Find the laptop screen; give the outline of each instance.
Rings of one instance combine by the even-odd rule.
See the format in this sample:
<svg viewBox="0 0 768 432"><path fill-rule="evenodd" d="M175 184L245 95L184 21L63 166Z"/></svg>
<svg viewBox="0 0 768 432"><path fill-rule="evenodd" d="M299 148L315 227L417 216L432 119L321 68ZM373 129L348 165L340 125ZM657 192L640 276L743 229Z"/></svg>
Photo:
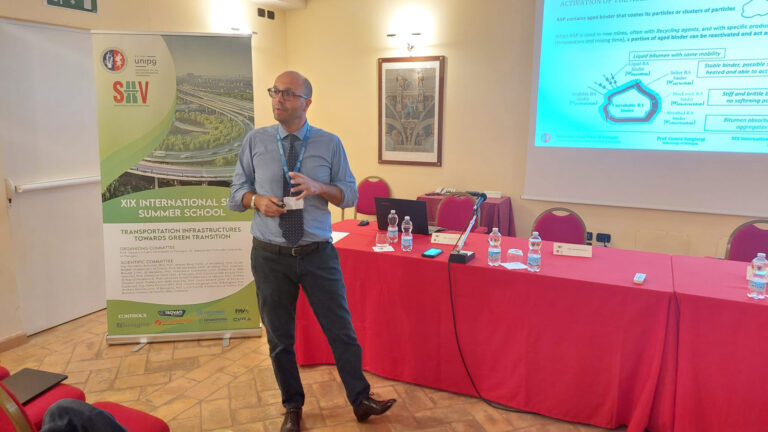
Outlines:
<svg viewBox="0 0 768 432"><path fill-rule="evenodd" d="M390 198L375 197L375 205L378 229L381 230L386 230L388 226L387 218L391 210L394 210L398 216L398 228L400 228L405 216L409 216L413 224L413 233L427 235L429 234L426 205L425 201Z"/></svg>

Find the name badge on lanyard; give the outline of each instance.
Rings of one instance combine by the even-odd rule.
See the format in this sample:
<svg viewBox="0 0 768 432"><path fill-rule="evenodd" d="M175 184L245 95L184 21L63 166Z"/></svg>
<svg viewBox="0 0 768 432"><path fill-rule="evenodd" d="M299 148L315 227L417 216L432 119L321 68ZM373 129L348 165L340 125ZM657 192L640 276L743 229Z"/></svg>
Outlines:
<svg viewBox="0 0 768 432"><path fill-rule="evenodd" d="M279 126L276 132L276 137L277 145L280 151L282 167L284 175L289 185L292 185L288 167L285 153L279 131ZM292 172L299 172L302 162L310 132L310 126L307 122L306 126L306 130L296 162L296 164ZM292 210L303 209L304 205L304 201L288 196L290 197L283 197L283 201L286 210Z"/></svg>

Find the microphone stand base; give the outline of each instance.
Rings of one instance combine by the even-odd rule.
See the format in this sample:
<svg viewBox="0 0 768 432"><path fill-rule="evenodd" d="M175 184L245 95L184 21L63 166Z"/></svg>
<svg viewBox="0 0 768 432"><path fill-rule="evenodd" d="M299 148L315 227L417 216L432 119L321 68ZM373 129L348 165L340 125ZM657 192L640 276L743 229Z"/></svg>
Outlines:
<svg viewBox="0 0 768 432"><path fill-rule="evenodd" d="M449 262L454 263L465 264L471 261L475 256L474 251L452 251L449 256Z"/></svg>

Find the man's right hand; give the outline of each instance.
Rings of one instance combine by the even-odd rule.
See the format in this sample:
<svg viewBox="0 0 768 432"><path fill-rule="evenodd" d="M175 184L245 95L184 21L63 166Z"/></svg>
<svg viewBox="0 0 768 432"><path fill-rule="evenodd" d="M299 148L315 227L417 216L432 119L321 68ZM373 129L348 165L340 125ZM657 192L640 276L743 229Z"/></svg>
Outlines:
<svg viewBox="0 0 768 432"><path fill-rule="evenodd" d="M282 200L276 197L268 196L257 195L254 202L256 209L266 216L269 217L278 217L287 211L282 204Z"/></svg>

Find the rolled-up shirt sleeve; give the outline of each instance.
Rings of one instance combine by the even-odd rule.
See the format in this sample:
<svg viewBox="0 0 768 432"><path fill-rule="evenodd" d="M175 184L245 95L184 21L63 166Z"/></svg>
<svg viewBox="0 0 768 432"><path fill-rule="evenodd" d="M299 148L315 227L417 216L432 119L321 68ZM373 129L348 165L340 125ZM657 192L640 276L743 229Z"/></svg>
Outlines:
<svg viewBox="0 0 768 432"><path fill-rule="evenodd" d="M244 140L244 144L239 154L232 183L230 187L230 193L227 206L232 211L242 212L248 209L242 203L243 196L248 192L256 193L254 185L254 170L251 147L248 140Z"/></svg>
<svg viewBox="0 0 768 432"><path fill-rule="evenodd" d="M345 208L353 207L356 204L358 196L356 182L355 178L350 168L346 154L341 142L337 137L332 156L332 161L331 184L340 188L342 192L342 200L338 207Z"/></svg>

